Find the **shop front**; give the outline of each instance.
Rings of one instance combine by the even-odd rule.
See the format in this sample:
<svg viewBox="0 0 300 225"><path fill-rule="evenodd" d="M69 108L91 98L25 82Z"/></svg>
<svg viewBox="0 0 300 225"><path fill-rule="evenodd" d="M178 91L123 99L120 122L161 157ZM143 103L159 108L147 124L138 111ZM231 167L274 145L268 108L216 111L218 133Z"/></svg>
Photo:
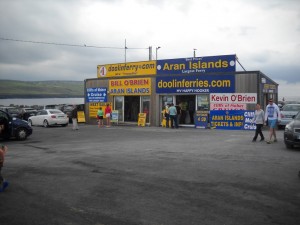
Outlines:
<svg viewBox="0 0 300 225"><path fill-rule="evenodd" d="M259 71L236 72L236 55L222 55L220 56L208 56L204 57L171 59L152 61L124 63L103 65L97 66L97 78L85 80L86 96L90 94L87 90L102 90L102 92L93 95L105 95L105 98L91 99L86 98L87 121L92 123L94 119L96 108L101 105L110 104L117 115L118 123L128 123L137 124L139 119L139 113L146 113L146 124L150 126L160 126L164 117L162 112L165 108L167 104L173 103L178 109L178 118L179 126L197 127L201 127L213 124L216 129L244 129L248 127L249 117L254 112L256 102L261 104L262 108L265 108L269 98L274 98L276 103L278 96L278 84ZM239 120L226 121L230 118L241 119ZM245 116L236 116L241 114Z"/></svg>

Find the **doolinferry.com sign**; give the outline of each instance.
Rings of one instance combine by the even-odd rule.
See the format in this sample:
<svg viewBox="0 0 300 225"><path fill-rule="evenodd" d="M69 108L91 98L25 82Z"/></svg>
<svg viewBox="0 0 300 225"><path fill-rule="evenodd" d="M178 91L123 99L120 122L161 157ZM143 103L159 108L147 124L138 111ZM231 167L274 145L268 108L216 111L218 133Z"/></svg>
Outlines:
<svg viewBox="0 0 300 225"><path fill-rule="evenodd" d="M214 93L216 94L212 93L210 95L210 103L238 103L253 104L257 103L257 93Z"/></svg>

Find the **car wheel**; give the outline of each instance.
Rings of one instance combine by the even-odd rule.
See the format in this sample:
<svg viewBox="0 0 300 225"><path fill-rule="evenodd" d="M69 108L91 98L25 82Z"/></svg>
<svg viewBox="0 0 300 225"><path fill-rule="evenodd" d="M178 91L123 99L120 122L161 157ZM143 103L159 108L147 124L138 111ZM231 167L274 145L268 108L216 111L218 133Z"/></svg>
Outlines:
<svg viewBox="0 0 300 225"><path fill-rule="evenodd" d="M29 119L28 122L32 127L33 125L32 120Z"/></svg>
<svg viewBox="0 0 300 225"><path fill-rule="evenodd" d="M49 127L48 121L46 120L44 120L43 125L45 127Z"/></svg>
<svg viewBox="0 0 300 225"><path fill-rule="evenodd" d="M23 128L19 128L16 133L16 138L19 140L25 140L27 137L27 130Z"/></svg>
<svg viewBox="0 0 300 225"><path fill-rule="evenodd" d="M285 143L286 148L289 149L293 149L293 145L291 144Z"/></svg>

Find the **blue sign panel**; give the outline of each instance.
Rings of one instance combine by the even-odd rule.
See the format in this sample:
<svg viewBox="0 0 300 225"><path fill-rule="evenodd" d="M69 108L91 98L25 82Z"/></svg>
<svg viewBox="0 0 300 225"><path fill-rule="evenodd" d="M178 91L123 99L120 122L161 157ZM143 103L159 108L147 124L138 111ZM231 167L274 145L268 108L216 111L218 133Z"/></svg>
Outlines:
<svg viewBox="0 0 300 225"><path fill-rule="evenodd" d="M105 87L102 87L98 88L87 88L87 100L88 104L90 102L107 102L107 88Z"/></svg>
<svg viewBox="0 0 300 225"><path fill-rule="evenodd" d="M236 55L222 55L220 56L209 56L205 57L185 58L174 59L162 60L157 60L157 75L162 75L173 74L171 75L180 74L186 74L186 75L195 73L228 72L236 72Z"/></svg>
<svg viewBox="0 0 300 225"><path fill-rule="evenodd" d="M255 130L256 126L252 124L252 119L254 115L254 111L236 110L212 110L214 111L210 111L210 119L211 127L214 128L218 129L237 130Z"/></svg>
<svg viewBox="0 0 300 225"><path fill-rule="evenodd" d="M208 123L208 119L209 111L196 111L195 118L195 128L207 128Z"/></svg>
<svg viewBox="0 0 300 225"><path fill-rule="evenodd" d="M192 75L188 76L156 76L156 93L235 93L235 79L233 75Z"/></svg>

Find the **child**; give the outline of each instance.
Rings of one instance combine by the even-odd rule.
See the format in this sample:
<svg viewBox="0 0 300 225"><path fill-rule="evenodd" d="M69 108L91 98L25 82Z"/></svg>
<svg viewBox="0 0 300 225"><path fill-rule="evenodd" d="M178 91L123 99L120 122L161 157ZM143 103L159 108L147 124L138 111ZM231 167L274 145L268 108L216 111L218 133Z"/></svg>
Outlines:
<svg viewBox="0 0 300 225"><path fill-rule="evenodd" d="M103 117L104 113L102 109L102 107L100 107L97 113L98 124L98 128L101 126L103 126Z"/></svg>
<svg viewBox="0 0 300 225"><path fill-rule="evenodd" d="M8 182L4 180L4 178L2 176L1 171L4 163L5 155L8 149L7 146L1 146L0 151L0 192L4 191L4 189L8 186Z"/></svg>

